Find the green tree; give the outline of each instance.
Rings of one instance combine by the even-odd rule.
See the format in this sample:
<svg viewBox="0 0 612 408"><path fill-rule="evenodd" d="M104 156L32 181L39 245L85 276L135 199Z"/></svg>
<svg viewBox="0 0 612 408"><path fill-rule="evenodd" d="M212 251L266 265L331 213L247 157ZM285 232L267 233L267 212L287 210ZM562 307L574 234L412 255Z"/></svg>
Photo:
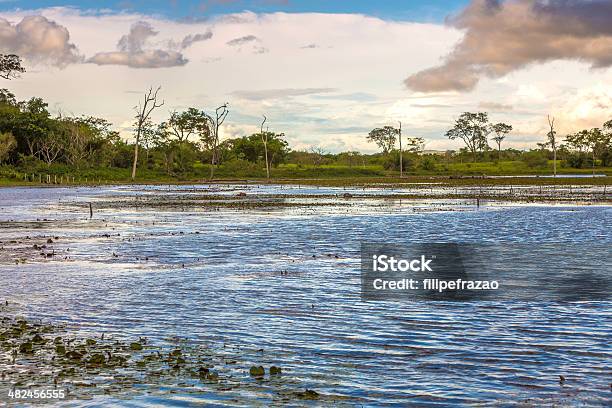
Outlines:
<svg viewBox="0 0 612 408"><path fill-rule="evenodd" d="M597 153L603 151L605 147L606 143L606 139L605 134L600 128L594 128L588 131L586 139L587 148L591 151L592 165L592 173L594 176L595 172L596 158Z"/></svg>
<svg viewBox="0 0 612 408"><path fill-rule="evenodd" d="M0 54L0 77L8 80L9 79L17 77L21 73L25 72L25 68L22 66L22 62L19 56L12 54Z"/></svg>
<svg viewBox="0 0 612 408"><path fill-rule="evenodd" d="M16 107L17 106L17 102L14 94L7 89L6 88L2 88L1 90L0 88L0 105L7 105Z"/></svg>
<svg viewBox="0 0 612 408"><path fill-rule="evenodd" d="M195 108L191 107L182 112L172 112L168 121L161 124L161 126L175 138L180 142L188 141L189 137L199 132L203 127L208 128L208 118L205 113Z"/></svg>
<svg viewBox="0 0 612 408"><path fill-rule="evenodd" d="M491 130L489 125L488 114L484 112L473 113L469 112L463 112L456 121L454 127L446 132L446 136L452 140L459 139L463 141L467 149L472 153L473 161L476 161L478 152L485 150L488 146L487 137Z"/></svg>
<svg viewBox="0 0 612 408"><path fill-rule="evenodd" d="M376 144L382 151L386 155L390 153L394 149L400 130L390 126L385 126L382 128L376 128L369 132L367 139L370 142L376 143Z"/></svg>
<svg viewBox="0 0 612 408"><path fill-rule="evenodd" d="M265 159L265 151L263 142L259 133L227 141L227 145L235 158L255 163L262 163ZM289 151L288 144L284 139L285 135L282 133L267 132L267 136L268 140L267 144L270 164L272 166L278 165L284 161Z"/></svg>
<svg viewBox="0 0 612 408"><path fill-rule="evenodd" d="M501 159L501 143L506 139L507 135L511 132L513 128L511 125L503 123L495 123L491 127L492 132L496 134L492 139L498 146L498 161L502 160Z"/></svg>
<svg viewBox="0 0 612 408"><path fill-rule="evenodd" d="M13 135L9 131L4 133L0 133L0 163L1 163L7 160L11 151L14 150L17 144L16 140Z"/></svg>

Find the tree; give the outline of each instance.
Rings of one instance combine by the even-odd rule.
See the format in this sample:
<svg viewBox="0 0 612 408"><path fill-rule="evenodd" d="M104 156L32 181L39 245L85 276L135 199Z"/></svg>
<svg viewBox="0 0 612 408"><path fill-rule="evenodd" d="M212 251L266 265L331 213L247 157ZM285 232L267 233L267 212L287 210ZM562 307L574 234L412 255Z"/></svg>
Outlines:
<svg viewBox="0 0 612 408"><path fill-rule="evenodd" d="M145 150L146 154L146 161L148 162L150 151L154 146L159 133L158 134L158 130L153 123L149 117L141 126L140 143ZM137 120L134 124L134 128L136 129L138 125Z"/></svg>
<svg viewBox="0 0 612 408"><path fill-rule="evenodd" d="M212 152L215 146L214 131L213 127L212 118L208 115L203 112L202 113L206 119L204 121L198 122L198 126L196 128L196 132L198 136L200 143L204 149Z"/></svg>
<svg viewBox="0 0 612 408"><path fill-rule="evenodd" d="M323 149L319 147L311 147L310 152L312 153L313 165L316 170L321 164L322 164L325 153L324 149Z"/></svg>
<svg viewBox="0 0 612 408"><path fill-rule="evenodd" d="M602 139L602 149L601 154L602 166L608 166L612 165L612 119L603 124L602 128L604 133Z"/></svg>
<svg viewBox="0 0 612 408"><path fill-rule="evenodd" d="M0 104L5 105L16 107L18 104L16 100L15 95L7 89L6 88L2 88L1 90L0 88Z"/></svg>
<svg viewBox="0 0 612 408"><path fill-rule="evenodd" d="M266 121L267 121L267 117L263 114L263 120L260 127L260 133L262 141L264 146L265 160L267 179L270 179L270 170L268 156L268 139L269 133L266 129L266 132L263 131L263 127Z"/></svg>
<svg viewBox="0 0 612 408"><path fill-rule="evenodd" d="M457 119L453 128L447 131L446 135L450 140L460 139L464 142L467 148L472 154L475 163L478 151L482 151L488 146L487 137L491 130L488 121L488 114L484 112L475 113L465 112Z"/></svg>
<svg viewBox="0 0 612 408"><path fill-rule="evenodd" d="M591 150L592 156L592 175L595 176L595 170L596 152L599 148L605 144L605 134L598 128L594 128L587 132L586 141L587 148Z"/></svg>
<svg viewBox="0 0 612 408"><path fill-rule="evenodd" d="M585 149L588 149L588 144L589 130L583 130L566 136L566 142L568 146L572 149L576 151L581 155Z"/></svg>
<svg viewBox="0 0 612 408"><path fill-rule="evenodd" d="M12 54L0 54L0 77L9 80L12 78L15 78L19 76L19 74L25 72L25 68L21 64L22 62L19 56Z"/></svg>
<svg viewBox="0 0 612 408"><path fill-rule="evenodd" d="M4 133L0 133L0 163L8 159L10 153L16 147L17 143L15 137L9 132Z"/></svg>
<svg viewBox="0 0 612 408"><path fill-rule="evenodd" d="M228 103L226 103L216 108L215 113L215 117L208 115L207 116L212 125L212 153L211 166L210 179L212 180L214 176L214 169L218 162L219 131L220 128L229 114Z"/></svg>
<svg viewBox="0 0 612 408"><path fill-rule="evenodd" d="M61 137L57 133L51 132L38 140L38 154L41 159L49 166L57 159L63 151L64 147L64 142Z"/></svg>
<svg viewBox="0 0 612 408"><path fill-rule="evenodd" d="M233 157L240 160L244 160L255 163L258 163L265 159L265 151L261 135L259 132L251 135L228 140L222 144L228 157ZM269 163L270 168L276 164L284 161L288 153L288 144L284 139L285 134L281 133L277 134L273 132L267 132L267 147Z"/></svg>
<svg viewBox="0 0 612 408"><path fill-rule="evenodd" d="M510 125L503 123L497 123L491 126L491 130L496 134L492 139L498 146L498 161L502 160L501 159L501 144L508 134L512 131L513 127Z"/></svg>
<svg viewBox="0 0 612 408"><path fill-rule="evenodd" d="M136 120L137 127L136 130L136 137L134 151L134 156L131 179L135 181L138 158L138 154L140 139L144 124L146 123L154 109L163 106L164 102L158 103L157 98L158 93L161 88L160 86L153 92L152 86L144 95L143 101L134 109L137 111Z"/></svg>
<svg viewBox="0 0 612 408"><path fill-rule="evenodd" d="M557 174L556 164L557 160L557 151L556 132L554 128L555 122L555 118L548 115L547 117L549 125L550 130L547 134L548 140L548 145L552 148L553 152L553 172L555 179Z"/></svg>
<svg viewBox="0 0 612 408"><path fill-rule="evenodd" d="M171 172L173 165L175 151L174 147L174 142L170 138L169 134L160 124L157 128L153 133L152 138L152 144L155 149L163 155L164 165L165 170L167 174L171 174Z"/></svg>
<svg viewBox="0 0 612 408"><path fill-rule="evenodd" d="M196 133L202 128L203 124L207 123L208 119L205 113L195 108L192 107L181 113L175 111L171 113L170 119L161 125L180 142L188 141L188 138L192 135Z"/></svg>
<svg viewBox="0 0 612 408"><path fill-rule="evenodd" d="M396 143L400 131L391 126L385 126L382 128L375 128L368 134L367 139L370 142L376 143L382 150L385 155L389 153L394 147Z"/></svg>
<svg viewBox="0 0 612 408"><path fill-rule="evenodd" d="M407 148L404 150L411 153L420 153L424 150L425 141L423 138L419 137L409 137L406 140L406 144Z"/></svg>
<svg viewBox="0 0 612 408"><path fill-rule="evenodd" d="M50 119L50 115L47 109L48 104L40 98L33 97L27 101L23 101L13 104L19 111L13 113L10 125L12 133L16 138L19 146L23 152L27 146L27 151L32 158L39 153L40 142L47 137L52 130L56 130L55 121Z"/></svg>

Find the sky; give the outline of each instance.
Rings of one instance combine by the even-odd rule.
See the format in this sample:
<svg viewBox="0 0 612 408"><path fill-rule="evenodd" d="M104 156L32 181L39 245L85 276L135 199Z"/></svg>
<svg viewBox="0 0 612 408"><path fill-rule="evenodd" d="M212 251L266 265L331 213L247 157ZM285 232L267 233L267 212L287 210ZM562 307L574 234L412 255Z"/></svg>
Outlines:
<svg viewBox="0 0 612 408"><path fill-rule="evenodd" d="M210 112L227 101L231 112L222 130L222 139L256 132L265 113L271 131L284 132L293 149L322 148L329 152L356 150L372 153L378 149L365 139L372 128L401 122L405 135L426 138L426 150L458 149L461 145L444 137L458 115L466 111L487 111L492 121L511 123L514 128L505 146L525 149L545 140L548 114L555 116L561 134L599 126L612 116L612 0L451 0L415 1L310 0L98 1L0 0L0 52L22 55L27 72L19 78L1 83L22 99L41 95L55 114L100 116L109 119L127 140L131 137L134 108L149 87L161 86L160 95L166 104L153 115L156 122L165 120L171 111L194 107Z"/></svg>

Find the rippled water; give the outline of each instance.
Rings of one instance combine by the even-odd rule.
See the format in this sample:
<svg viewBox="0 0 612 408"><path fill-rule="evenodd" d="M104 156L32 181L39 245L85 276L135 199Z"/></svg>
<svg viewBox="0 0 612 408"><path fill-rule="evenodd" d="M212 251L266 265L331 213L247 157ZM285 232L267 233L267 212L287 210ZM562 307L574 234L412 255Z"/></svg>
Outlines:
<svg viewBox="0 0 612 408"><path fill-rule="evenodd" d="M342 206L249 209L135 206L134 197L199 194L195 187L230 197L243 190L249 194L329 194L332 202L346 190L260 186L203 186L178 188L172 187L72 189L0 189L0 239L57 236L56 248L70 247L70 260L0 266L0 298L18 302L28 316L67 323L72 330L87 333L113 332L128 336L144 336L161 341L171 336L264 350L267 362L278 364L307 387L320 392L351 397L357 405L382 406L515 403L523 400L536 406L544 403L605 405L610 403L612 316L609 300L577 303L491 301L467 302L364 302L360 297L360 241L396 242L555 243L612 244L612 207L600 206L483 204L479 209L470 202L377 200ZM173 393L148 395L144 392L134 394L129 404L196 404L198 400L216 404L247 405L270 403L267 395L250 395L234 400L219 396ZM104 403L128 404L109 397L99 397L82 405ZM94 219L90 221L86 202L94 202ZM118 204L109 206L108 197L112 197ZM558 375L567 378L561 385Z"/></svg>

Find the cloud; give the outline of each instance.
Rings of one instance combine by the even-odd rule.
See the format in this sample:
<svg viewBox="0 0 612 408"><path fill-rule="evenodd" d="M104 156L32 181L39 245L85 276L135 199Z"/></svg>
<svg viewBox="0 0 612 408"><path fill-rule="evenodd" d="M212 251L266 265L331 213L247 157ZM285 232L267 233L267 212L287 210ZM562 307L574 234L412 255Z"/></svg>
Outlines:
<svg viewBox="0 0 612 408"><path fill-rule="evenodd" d="M337 90L333 88L300 88L298 89L292 88L286 89L278 89L256 90L241 90L232 92L232 95L243 99L257 101L272 99L280 99L290 97L312 95L334 92Z"/></svg>
<svg viewBox="0 0 612 408"><path fill-rule="evenodd" d="M231 47L238 47L240 51L243 45L252 44L251 50L255 54L263 54L268 52L269 50L262 45L261 44L261 40L257 37L253 35L248 35L242 37L236 38L227 42L226 44Z"/></svg>
<svg viewBox="0 0 612 408"><path fill-rule="evenodd" d="M211 31L209 31L203 34L202 33L198 34L192 34L188 35L182 40L181 44L181 48L183 49L187 48L196 42L204 41L210 39L213 35Z"/></svg>
<svg viewBox="0 0 612 408"><path fill-rule="evenodd" d="M578 60L590 64L592 68L606 68L612 65L612 2L608 0L474 0L458 16L447 19L447 24L465 32L464 37L445 59L442 65L418 72L405 79L405 85L410 89L421 92L466 91L473 90L482 77L499 78L531 64L557 60Z"/></svg>
<svg viewBox="0 0 612 408"><path fill-rule="evenodd" d="M212 31L207 31L206 33L190 34L185 36L181 42L170 41L167 49L146 49L145 46L149 39L156 36L158 34L148 22L140 21L133 24L129 33L121 37L117 44L117 51L109 52L99 52L89 59L88 62L100 65L123 65L134 68L160 68L186 65L188 61L180 51L186 49L196 42L207 40L213 37Z"/></svg>
<svg viewBox="0 0 612 408"><path fill-rule="evenodd" d="M158 68L180 66L184 65L189 61L180 53L175 51L157 50L148 50L132 54L120 51L114 52L102 52L95 55L87 61L99 65L124 65L133 68Z"/></svg>
<svg viewBox="0 0 612 408"><path fill-rule="evenodd" d="M514 106L495 102L482 102L478 104L480 110L481 109L496 112L512 111Z"/></svg>
<svg viewBox="0 0 612 408"><path fill-rule="evenodd" d="M248 35L242 37L236 38L227 42L227 45L232 46L240 46L250 42L259 41L259 40L256 36L252 35Z"/></svg>
<svg viewBox="0 0 612 408"><path fill-rule="evenodd" d="M69 64L80 62L83 58L74 44L70 43L70 34L66 28L42 16L26 16L16 25L0 17L0 50L4 53L16 54L33 63L38 63L56 66L62 68Z"/></svg>

